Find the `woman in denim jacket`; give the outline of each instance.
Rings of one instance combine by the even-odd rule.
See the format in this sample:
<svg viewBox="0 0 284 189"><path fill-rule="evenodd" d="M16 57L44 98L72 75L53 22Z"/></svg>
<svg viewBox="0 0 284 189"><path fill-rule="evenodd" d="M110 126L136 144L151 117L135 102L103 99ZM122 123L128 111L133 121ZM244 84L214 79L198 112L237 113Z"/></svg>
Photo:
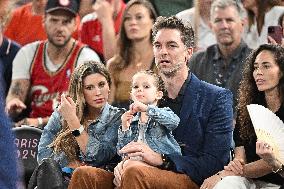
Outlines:
<svg viewBox="0 0 284 189"><path fill-rule="evenodd" d="M130 106L129 110L122 115L122 125L118 132L118 143L117 148L120 149L132 141L136 141L145 143L153 150L162 154L174 154L181 155L181 150L177 142L170 132L178 126L180 119L170 108L158 108L157 105L158 101L163 97L164 89L164 84L162 79L156 74L151 71L140 71L133 76L131 94L133 102ZM143 160L138 154L128 158L132 160ZM125 162L124 166L126 166Z"/></svg>
<svg viewBox="0 0 284 189"><path fill-rule="evenodd" d="M68 92L70 93L61 95L61 102L59 106L52 115L47 125L44 130L40 140L38 151L38 162L40 163L45 158L51 158L60 164L61 169L64 167L63 172L67 167L73 169L83 164L104 168L111 163L116 154L117 134L118 127L121 123L120 118L124 111L107 104L109 93L109 87L111 83L109 74L103 64L91 61L83 64L76 68L72 76Z"/></svg>

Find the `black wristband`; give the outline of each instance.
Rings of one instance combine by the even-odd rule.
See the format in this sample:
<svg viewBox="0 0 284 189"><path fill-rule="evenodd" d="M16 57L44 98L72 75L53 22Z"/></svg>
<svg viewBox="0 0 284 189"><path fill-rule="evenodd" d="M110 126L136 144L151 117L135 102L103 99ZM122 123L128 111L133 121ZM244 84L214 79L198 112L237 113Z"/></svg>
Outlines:
<svg viewBox="0 0 284 189"><path fill-rule="evenodd" d="M161 156L163 163L159 166L157 167L164 170L171 170L171 168L172 168L174 164L173 163L170 159L166 154L161 154Z"/></svg>

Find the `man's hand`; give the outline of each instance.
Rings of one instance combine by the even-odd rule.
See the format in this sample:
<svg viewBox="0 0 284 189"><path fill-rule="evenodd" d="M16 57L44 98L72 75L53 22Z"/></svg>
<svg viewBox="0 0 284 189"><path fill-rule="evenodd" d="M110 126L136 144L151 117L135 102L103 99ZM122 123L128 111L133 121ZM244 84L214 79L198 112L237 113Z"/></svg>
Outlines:
<svg viewBox="0 0 284 189"><path fill-rule="evenodd" d="M6 98L6 103L5 110L11 117L15 117L25 109L27 108L25 104L24 103L25 101L30 88L30 80L28 79L15 79L17 80L12 80L10 88L8 94Z"/></svg>
<svg viewBox="0 0 284 189"><path fill-rule="evenodd" d="M26 105L18 98L14 98L12 99L6 103L5 111L10 115L13 114L20 114L25 108L26 110Z"/></svg>
<svg viewBox="0 0 284 189"><path fill-rule="evenodd" d="M153 166L157 166L162 165L163 161L161 155L161 154L155 152L148 146L144 143L138 142L131 142L126 145L120 150L119 151L120 154L127 154L128 157L135 157L140 156L144 162L148 164Z"/></svg>
<svg viewBox="0 0 284 189"><path fill-rule="evenodd" d="M124 160L119 163L117 165L114 169L114 174L115 178L114 178L113 182L116 187L119 188L121 184L121 179L123 172L123 165L126 160Z"/></svg>

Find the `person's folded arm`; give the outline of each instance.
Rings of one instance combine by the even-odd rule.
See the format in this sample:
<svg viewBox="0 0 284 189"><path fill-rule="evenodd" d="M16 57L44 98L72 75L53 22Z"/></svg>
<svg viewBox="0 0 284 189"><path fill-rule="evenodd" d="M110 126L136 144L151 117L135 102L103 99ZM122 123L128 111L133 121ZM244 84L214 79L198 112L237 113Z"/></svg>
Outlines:
<svg viewBox="0 0 284 189"><path fill-rule="evenodd" d="M243 176L249 178L256 178L264 176L272 172L272 168L262 159L256 161L246 164L245 164L244 168L244 172Z"/></svg>

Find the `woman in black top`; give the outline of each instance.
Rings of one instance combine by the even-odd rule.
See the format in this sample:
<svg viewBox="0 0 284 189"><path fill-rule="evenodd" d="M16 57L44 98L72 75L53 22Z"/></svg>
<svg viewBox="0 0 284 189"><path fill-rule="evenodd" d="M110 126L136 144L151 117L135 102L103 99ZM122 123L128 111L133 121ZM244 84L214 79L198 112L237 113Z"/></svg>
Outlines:
<svg viewBox="0 0 284 189"><path fill-rule="evenodd" d="M247 105L252 104L259 104L264 106L273 112L284 122L284 108L283 104L284 84L284 80L283 76L284 70L284 49L277 45L265 44L254 50L248 58L243 72L243 76L239 90L238 114L234 134L234 139L236 146L234 151L235 155L233 160L221 171L205 180L201 188L215 188L213 189L228 188L232 189L235 188L267 188L278 188L283 182L283 178L278 174L273 172L273 168L256 154L256 144L257 138L247 110Z"/></svg>

